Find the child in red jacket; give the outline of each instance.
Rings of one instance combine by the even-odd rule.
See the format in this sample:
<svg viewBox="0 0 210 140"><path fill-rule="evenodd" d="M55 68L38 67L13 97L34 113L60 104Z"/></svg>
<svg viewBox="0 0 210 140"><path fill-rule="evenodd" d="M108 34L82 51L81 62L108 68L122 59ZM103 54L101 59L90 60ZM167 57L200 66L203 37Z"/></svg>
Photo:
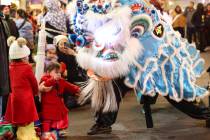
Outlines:
<svg viewBox="0 0 210 140"><path fill-rule="evenodd" d="M79 87L68 82L61 78L61 75L60 64L53 62L46 67L46 75L42 76L40 84L44 82L44 86L47 87L52 87L52 89L48 92L42 92L41 95L41 101L42 107L41 116L42 124L43 138L48 137L50 131L55 130L59 130L66 129L68 126L68 109L65 107L64 102L62 96L64 92L68 92L72 94L76 94L80 91Z"/></svg>
<svg viewBox="0 0 210 140"><path fill-rule="evenodd" d="M40 139L36 136L36 133L34 127L34 121L36 121L39 119L35 105L34 98L34 96L38 94L38 85L31 67L28 62L28 57L30 54L30 50L26 45L27 41L23 38L18 38L16 41L14 37L10 37L8 40L8 45L10 46L9 51L9 56L11 61L9 69L10 74L11 92L9 96L5 117L5 120L12 124L13 126L17 126L17 139L20 140L36 140Z"/></svg>

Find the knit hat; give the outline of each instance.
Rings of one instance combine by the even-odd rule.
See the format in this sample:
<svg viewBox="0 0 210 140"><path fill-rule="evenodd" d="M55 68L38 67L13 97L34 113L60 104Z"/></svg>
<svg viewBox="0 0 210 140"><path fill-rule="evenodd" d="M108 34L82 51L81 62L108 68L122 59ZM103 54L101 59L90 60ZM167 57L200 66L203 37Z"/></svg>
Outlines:
<svg viewBox="0 0 210 140"><path fill-rule="evenodd" d="M21 37L16 40L15 39L14 37L9 37L7 41L8 45L9 47L10 45L9 51L9 55L10 59L20 59L26 57L30 55L30 49L26 46L27 42L24 38Z"/></svg>
<svg viewBox="0 0 210 140"><path fill-rule="evenodd" d="M46 49L46 51L54 49L52 50L56 50L56 48L54 44L47 44Z"/></svg>
<svg viewBox="0 0 210 140"><path fill-rule="evenodd" d="M57 35L59 36L55 36L54 39L54 44L57 45L60 41L64 39L67 40L69 39L64 35Z"/></svg>

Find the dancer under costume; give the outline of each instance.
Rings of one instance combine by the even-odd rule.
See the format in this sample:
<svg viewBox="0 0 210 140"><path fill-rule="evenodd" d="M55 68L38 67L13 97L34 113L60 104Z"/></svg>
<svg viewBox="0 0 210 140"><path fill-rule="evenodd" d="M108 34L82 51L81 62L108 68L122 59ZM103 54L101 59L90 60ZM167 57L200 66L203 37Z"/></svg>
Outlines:
<svg viewBox="0 0 210 140"><path fill-rule="evenodd" d="M203 60L193 44L189 44L185 39L181 38L180 34L174 31L171 25L159 11L146 0L135 0L131 1L123 0L119 1L122 6L109 11L95 13L95 10L91 11L87 4L83 4L83 0L77 0L77 12L73 24L76 35L70 35L70 41L76 44L78 47L77 61L81 67L89 71L89 75L90 79L84 88L80 100L83 103L90 98L92 99L92 106L96 112L100 112L101 109L104 115L108 112L117 112L119 106L116 100L118 95L115 94L114 85L111 80L125 76L125 84L131 88L134 88L138 96L142 95L154 97L157 93L167 98L168 101L177 108L192 117L200 119L209 119L209 112L208 108L200 108L194 105L193 102L197 98L201 98L207 96L208 94L207 90L195 84L197 78L202 74L204 66L204 60Z"/></svg>
<svg viewBox="0 0 210 140"><path fill-rule="evenodd" d="M103 106L96 111L95 112L95 123L90 129L90 131L88 131L88 135L100 134L109 133L112 131L112 127L111 127L115 122L117 117L118 111L118 110L111 112L104 112L103 110ZM113 80L110 84L112 85L113 83L113 87L114 95L116 98L117 99L113 98L115 100L117 108L119 108L119 104L121 101L121 100L130 88L126 87L124 83L124 79L123 77L121 78L117 78ZM96 1L96 4L92 4L90 5L93 11L106 14L105 13L110 10L109 9L111 5L111 3L103 3L99 2L98 4ZM89 70L88 73L90 77L97 81L97 80L100 81L100 76L96 75ZM76 40L72 39L73 37L74 39L75 35L71 35L70 38L70 42L74 44L76 43ZM80 43L78 39L77 43ZM102 7L101 9L98 7ZM77 55L76 52L75 55ZM109 86L108 84L107 86Z"/></svg>

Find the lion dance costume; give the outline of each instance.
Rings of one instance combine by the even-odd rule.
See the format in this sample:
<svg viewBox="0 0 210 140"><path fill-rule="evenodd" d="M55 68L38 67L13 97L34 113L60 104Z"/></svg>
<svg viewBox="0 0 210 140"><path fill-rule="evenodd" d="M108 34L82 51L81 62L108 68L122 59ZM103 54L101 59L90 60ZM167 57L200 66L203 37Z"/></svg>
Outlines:
<svg viewBox="0 0 210 140"><path fill-rule="evenodd" d="M77 45L78 49L77 60L79 65L88 71L90 79L83 89L83 93L79 101L84 102L91 97L92 99L92 106L96 112L102 108L103 112L110 112L115 111L119 108L115 100L113 79L121 77L125 77L125 84L129 87L134 89L138 96L144 95L153 97L157 94L165 96L179 109L191 116L197 118L205 119L209 118L209 112L201 113L195 116L193 112L185 112L186 110L179 107L179 104L186 106L192 107L195 112L196 109L201 110L194 106L192 102L199 98L205 97L208 93L206 89L196 85L196 78L202 74L204 67L204 61L201 57L194 44L189 44L186 39L181 38L180 34L174 31L171 25L159 10L158 10L146 0L118 0L118 7L113 8L113 4L105 3L98 8L84 3L83 0L77 0L77 10L73 22L75 34L69 36L71 42Z"/></svg>

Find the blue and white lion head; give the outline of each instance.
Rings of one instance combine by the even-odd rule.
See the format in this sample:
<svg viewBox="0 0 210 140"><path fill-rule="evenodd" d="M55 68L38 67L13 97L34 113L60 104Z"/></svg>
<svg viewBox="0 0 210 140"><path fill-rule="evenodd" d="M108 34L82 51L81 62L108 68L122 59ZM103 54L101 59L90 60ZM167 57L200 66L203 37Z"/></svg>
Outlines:
<svg viewBox="0 0 210 140"><path fill-rule="evenodd" d="M91 34L93 37L89 44L82 48L78 52L77 59L80 66L86 69L91 69L99 75L101 76L115 78L121 76L126 76L126 84L131 87L135 88L138 93L153 96L157 93L165 96L169 95L173 100L180 101L183 99L191 101L195 100L196 97L200 97L207 94L206 90L196 85L196 78L202 74L203 70L204 60L200 58L200 54L199 53L193 44L189 44L185 39L181 38L180 34L174 31L168 19L162 15L160 11L158 10L146 0L119 0L120 7L111 9L109 12L102 14L95 13L90 10L85 11L80 15L85 23L80 26L85 33L81 35Z"/></svg>

